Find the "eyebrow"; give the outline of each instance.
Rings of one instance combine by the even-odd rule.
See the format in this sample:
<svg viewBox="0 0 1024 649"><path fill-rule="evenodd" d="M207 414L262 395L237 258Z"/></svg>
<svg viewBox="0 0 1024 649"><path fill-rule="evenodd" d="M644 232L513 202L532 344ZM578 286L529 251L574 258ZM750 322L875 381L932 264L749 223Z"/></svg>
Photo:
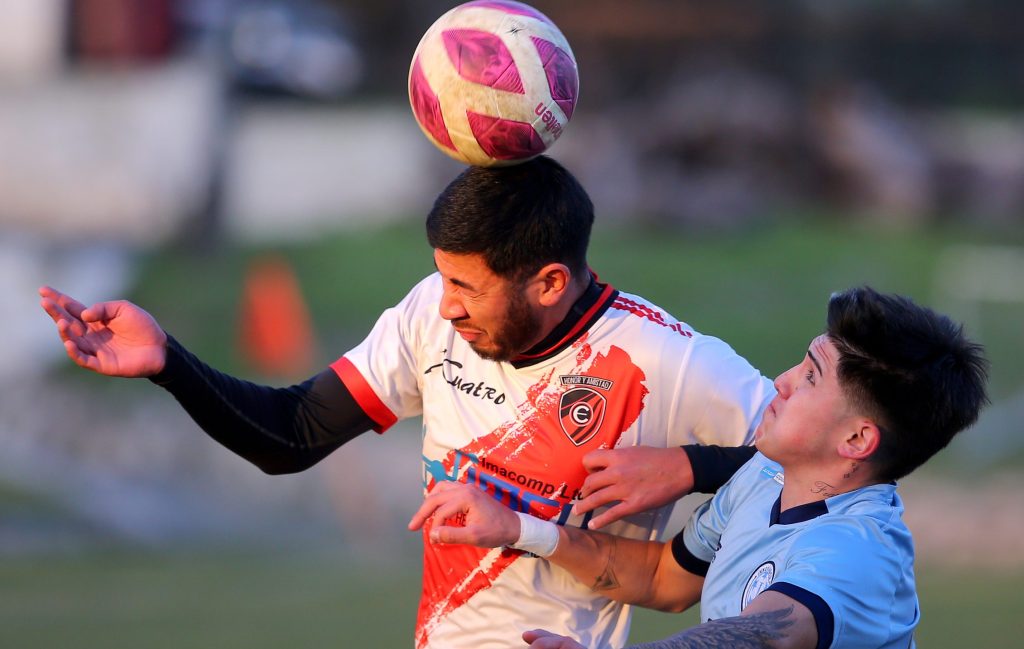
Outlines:
<svg viewBox="0 0 1024 649"><path fill-rule="evenodd" d="M444 278L442 273L442 279L455 285L456 286L472 291L476 290L473 286L466 282L455 278ZM436 260L433 264L435 268L440 274L440 270L437 266Z"/></svg>
<svg viewBox="0 0 1024 649"><path fill-rule="evenodd" d="M818 372L820 376L823 376L822 368L819 362L810 349L807 350L807 355L816 367Z"/></svg>

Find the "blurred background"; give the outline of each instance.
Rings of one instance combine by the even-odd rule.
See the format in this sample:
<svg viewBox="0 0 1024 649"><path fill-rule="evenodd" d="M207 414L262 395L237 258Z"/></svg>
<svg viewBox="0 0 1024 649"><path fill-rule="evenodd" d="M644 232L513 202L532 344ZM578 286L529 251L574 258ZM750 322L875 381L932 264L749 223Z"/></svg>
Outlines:
<svg viewBox="0 0 1024 649"><path fill-rule="evenodd" d="M145 647L410 646L419 590L419 537L404 530L420 499L419 421L360 438L302 475L269 477L208 440L165 393L148 382L97 377L70 365L35 290L49 283L87 303L124 297L139 302L183 343L217 368L283 386L317 371L363 338L378 314L433 269L421 222L435 194L462 168L431 147L413 121L405 93L409 60L423 31L454 3L421 0L0 0L0 398L0 645L7 647ZM1024 4L994 0L800 0L699 2L686 0L536 0L571 42L580 68L581 96L572 121L550 153L582 178L599 210L590 263L605 281L653 300L700 330L724 338L769 376L788 368L822 327L828 293L861 283L909 295L961 319L989 351L993 403L976 426L901 486L918 550L922 647L1016 646L1024 629L1024 498L1024 369ZM696 616L641 613L634 619L633 641L661 637L695 622ZM679 506L674 525L684 523L692 497Z"/></svg>

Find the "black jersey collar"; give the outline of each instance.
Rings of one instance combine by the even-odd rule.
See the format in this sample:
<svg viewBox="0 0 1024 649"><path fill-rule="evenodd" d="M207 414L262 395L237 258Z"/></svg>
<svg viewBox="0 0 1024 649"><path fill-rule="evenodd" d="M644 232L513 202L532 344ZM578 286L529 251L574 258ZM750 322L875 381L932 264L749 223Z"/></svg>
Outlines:
<svg viewBox="0 0 1024 649"><path fill-rule="evenodd" d="M512 360L511 364L518 369L539 363L557 354L573 343L597 321L616 299L619 292L610 285L598 283L596 275L591 274L590 283L581 296L572 306L565 319L561 322L541 341Z"/></svg>
<svg viewBox="0 0 1024 649"><path fill-rule="evenodd" d="M786 525L803 522L816 518L829 512L825 499L807 503L790 508L783 512L781 510L781 492L773 505L769 521L769 525L780 524Z"/></svg>

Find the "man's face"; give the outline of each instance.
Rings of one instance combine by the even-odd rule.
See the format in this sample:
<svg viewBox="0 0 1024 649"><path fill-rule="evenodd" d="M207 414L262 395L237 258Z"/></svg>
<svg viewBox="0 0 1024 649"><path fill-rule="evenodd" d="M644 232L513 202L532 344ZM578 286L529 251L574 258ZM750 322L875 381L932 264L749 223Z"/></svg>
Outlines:
<svg viewBox="0 0 1024 649"><path fill-rule="evenodd" d="M836 348L827 336L821 335L812 341L802 362L779 376L774 382L778 393L769 405L755 434L755 442L757 449L789 470L801 465L817 465L833 457L845 425L851 421L852 410L839 382L837 372L839 356Z"/></svg>
<svg viewBox="0 0 1024 649"><path fill-rule="evenodd" d="M528 300L524 286L494 274L480 254L457 254L434 250L435 264L443 279L444 292L439 308L440 315L451 322L454 328L480 357L495 361L507 361L513 359L542 338L540 317Z"/></svg>

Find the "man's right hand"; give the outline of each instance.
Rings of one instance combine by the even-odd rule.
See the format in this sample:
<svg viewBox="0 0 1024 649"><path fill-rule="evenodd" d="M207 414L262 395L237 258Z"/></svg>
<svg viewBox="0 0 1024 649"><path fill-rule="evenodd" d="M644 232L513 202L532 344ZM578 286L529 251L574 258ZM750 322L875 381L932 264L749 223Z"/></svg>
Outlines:
<svg viewBox="0 0 1024 649"><path fill-rule="evenodd" d="M55 323L68 355L77 365L104 375L124 377L147 377L158 373L165 367L167 335L151 315L136 305L126 301L101 302L87 308L76 300L48 286L39 289L42 307Z"/></svg>
<svg viewBox="0 0 1024 649"><path fill-rule="evenodd" d="M487 548L499 547L513 544L519 539L521 528L519 518L514 512L474 485L454 482L441 482L435 485L409 523L409 529L413 531L421 529L429 519L433 519L433 525L430 530L431 543L464 544ZM459 520L462 524L450 524L454 520Z"/></svg>

